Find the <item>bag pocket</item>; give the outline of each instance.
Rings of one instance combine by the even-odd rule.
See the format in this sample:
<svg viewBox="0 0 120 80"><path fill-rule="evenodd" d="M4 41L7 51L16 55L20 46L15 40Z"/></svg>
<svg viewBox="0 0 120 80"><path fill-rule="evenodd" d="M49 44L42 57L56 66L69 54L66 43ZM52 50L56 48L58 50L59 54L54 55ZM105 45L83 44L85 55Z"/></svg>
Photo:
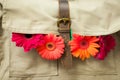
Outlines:
<svg viewBox="0 0 120 80"><path fill-rule="evenodd" d="M16 45L10 41L10 57L9 62L10 60L9 64L10 62L10 76L15 76L19 77L24 76L31 76L29 75L34 76L50 76L57 75L57 61L50 61L42 59L39 55L35 50L31 50L31 51L27 53L26 54L22 48L16 47Z"/></svg>
<svg viewBox="0 0 120 80"><path fill-rule="evenodd" d="M80 56L78 58L78 59L74 58L73 59L73 68L69 70L66 72L65 71L64 69L60 69L62 70L61 73L70 73L68 74L75 75L114 75L118 74L117 70L116 69L116 61L115 63L116 58L114 57L116 53L115 51L117 46L113 49L115 50L112 50L109 52L104 60L95 59L94 57L90 57L89 59L83 61L79 59L79 58ZM113 36L116 40L116 42L118 38L117 37L113 35ZM116 46L118 43L117 41Z"/></svg>

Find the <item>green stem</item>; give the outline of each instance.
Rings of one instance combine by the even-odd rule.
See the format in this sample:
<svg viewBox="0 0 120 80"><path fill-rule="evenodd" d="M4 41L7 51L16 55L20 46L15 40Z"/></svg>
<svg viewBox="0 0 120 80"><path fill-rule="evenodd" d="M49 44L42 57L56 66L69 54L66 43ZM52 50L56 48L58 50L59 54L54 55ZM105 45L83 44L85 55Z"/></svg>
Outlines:
<svg viewBox="0 0 120 80"><path fill-rule="evenodd" d="M72 40L72 29L70 29L70 40Z"/></svg>

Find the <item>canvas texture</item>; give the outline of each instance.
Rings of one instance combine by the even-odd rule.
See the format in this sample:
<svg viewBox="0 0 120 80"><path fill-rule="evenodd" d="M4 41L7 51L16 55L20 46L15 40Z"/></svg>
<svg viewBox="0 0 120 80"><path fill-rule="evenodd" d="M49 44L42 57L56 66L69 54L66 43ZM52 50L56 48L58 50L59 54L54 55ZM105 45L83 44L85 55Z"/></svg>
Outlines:
<svg viewBox="0 0 120 80"><path fill-rule="evenodd" d="M67 69L63 66L59 60L55 61L51 61L45 60L40 57L35 50L33 50L27 53L24 52L22 48L16 47L15 43L11 42L11 36L12 32L20 33L41 34L48 34L50 33L59 34L57 24L59 7L58 4L58 0L0 0L0 2L3 6L3 10L0 11L0 16L2 16L2 22L0 28L0 80L120 80L120 61L119 63L120 57L120 35L116 34L119 32L120 28L120 0L69 0L70 10L70 14L72 22L71 28L72 32L77 34L84 35L93 35L91 36L106 35L111 34L115 37L117 44L114 50L112 50L104 61L100 61L93 58L83 61L73 58L73 66L71 69Z"/></svg>

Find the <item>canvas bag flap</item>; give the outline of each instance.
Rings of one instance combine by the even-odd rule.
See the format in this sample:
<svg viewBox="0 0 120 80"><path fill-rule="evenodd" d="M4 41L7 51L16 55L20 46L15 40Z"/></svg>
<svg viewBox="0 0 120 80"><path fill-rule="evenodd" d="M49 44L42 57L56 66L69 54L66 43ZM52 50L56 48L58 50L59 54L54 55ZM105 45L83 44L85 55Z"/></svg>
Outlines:
<svg viewBox="0 0 120 80"><path fill-rule="evenodd" d="M3 27L9 29L15 32L22 33L53 33L58 34L57 22L58 18L58 1L56 0L50 0L52 1L46 0L8 0L4 2L4 7L7 12L4 17L4 21L5 19L7 23L4 25L7 27ZM73 33L77 33L83 35L101 35L110 34L116 32L120 30L119 24L120 18L120 7L119 5L120 1L118 0L69 0L70 6L70 11L72 23L71 27Z"/></svg>

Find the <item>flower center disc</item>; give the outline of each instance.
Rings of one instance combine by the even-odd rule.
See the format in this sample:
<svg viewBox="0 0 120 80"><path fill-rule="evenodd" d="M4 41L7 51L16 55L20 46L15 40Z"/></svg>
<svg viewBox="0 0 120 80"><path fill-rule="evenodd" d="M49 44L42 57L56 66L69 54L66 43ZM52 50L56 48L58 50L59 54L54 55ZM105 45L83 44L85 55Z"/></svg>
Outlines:
<svg viewBox="0 0 120 80"><path fill-rule="evenodd" d="M89 44L88 41L84 40L83 39L80 43L80 47L84 49L88 48Z"/></svg>
<svg viewBox="0 0 120 80"><path fill-rule="evenodd" d="M32 34L25 34L25 36L24 34L25 38L29 39L32 38Z"/></svg>
<svg viewBox="0 0 120 80"><path fill-rule="evenodd" d="M55 49L55 45L52 43L47 43L46 46L48 50L54 50Z"/></svg>

